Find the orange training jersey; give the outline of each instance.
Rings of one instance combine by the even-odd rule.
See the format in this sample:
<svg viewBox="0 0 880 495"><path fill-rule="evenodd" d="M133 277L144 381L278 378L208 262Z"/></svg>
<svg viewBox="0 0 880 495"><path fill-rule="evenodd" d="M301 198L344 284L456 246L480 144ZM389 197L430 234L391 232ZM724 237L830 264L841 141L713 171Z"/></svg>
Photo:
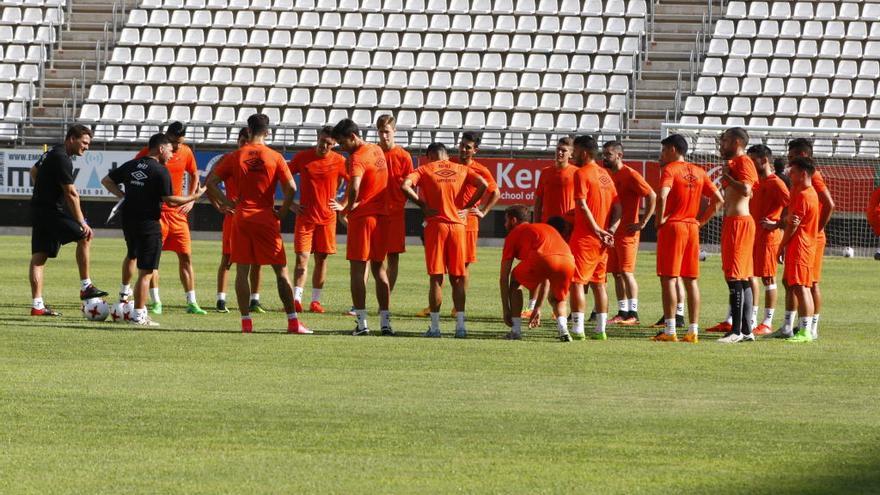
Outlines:
<svg viewBox="0 0 880 495"><path fill-rule="evenodd" d="M665 212L661 212L667 217L667 222L678 221L692 223L697 223L697 218L700 208L700 201L702 196L709 197L713 196L717 189L705 171L698 166L691 163L678 161L670 163L662 168L660 188L669 187L670 191L666 199Z"/></svg>
<svg viewBox="0 0 880 495"><path fill-rule="evenodd" d="M404 181L414 170L412 157L402 146L396 146L385 153L386 164L388 168L388 186L387 197L388 201L387 206L389 214L394 214L402 212L404 210L407 200L401 189Z"/></svg>
<svg viewBox="0 0 880 495"><path fill-rule="evenodd" d="M285 161L281 154L262 144L247 144L237 150L226 155L214 169L214 173L226 182L230 177L238 188L238 202L236 206L236 216L253 221L275 222L274 209L274 201L277 184L281 181L291 181L292 177Z"/></svg>
<svg viewBox="0 0 880 495"><path fill-rule="evenodd" d="M358 218L366 216L386 215L388 211L387 204L388 169L384 152L377 144L364 143L348 158L348 174L350 178L361 177L358 194L354 201L358 203L357 208L349 213L349 218Z"/></svg>
<svg viewBox="0 0 880 495"><path fill-rule="evenodd" d="M753 187L759 180L756 168L751 158L746 155L742 155L734 158L728 161L729 174L735 179ZM725 179L722 179L722 188L727 187L728 183Z"/></svg>
<svg viewBox="0 0 880 495"><path fill-rule="evenodd" d="M473 184L478 176L474 171L465 166L445 160L439 160L421 166L408 176L414 185L419 187L420 195L429 207L438 211L437 215L427 218L427 222L434 222L466 224L458 215L459 207L462 203L463 189L468 184Z"/></svg>
<svg viewBox="0 0 880 495"><path fill-rule="evenodd" d="M484 194L495 192L498 188L497 183L488 168L476 161L472 161L467 167L472 170L486 181L488 186ZM467 221L466 231L475 232L479 230L479 218L474 214L468 214ZM466 185L463 193L461 206L470 201L473 195L476 191L476 187L472 185ZM479 200L474 206L480 206ZM457 159L453 159L453 163L457 163Z"/></svg>
<svg viewBox="0 0 880 495"><path fill-rule="evenodd" d="M800 217L800 224L795 230L793 235L786 249L806 254L811 256L805 260L811 260L815 250L819 228L818 224L820 207L817 193L811 185L806 187L795 188L791 196L791 202L789 208L789 215Z"/></svg>
<svg viewBox="0 0 880 495"><path fill-rule="evenodd" d="M535 195L542 199L542 213L540 221L545 223L554 216L564 217L575 208L574 195L574 176L578 168L570 164L566 164L563 168L559 168L555 165L547 166L542 169L536 190Z"/></svg>
<svg viewBox="0 0 880 495"><path fill-rule="evenodd" d="M185 144L180 144L177 151L165 165L168 170L171 180L173 195L183 195L184 178L187 173L197 177L198 172L195 158L191 148ZM145 147L138 152L134 159L145 157L149 152L149 148ZM178 208L167 206L164 202L161 207L165 210L175 210Z"/></svg>
<svg viewBox="0 0 880 495"><path fill-rule="evenodd" d="M315 147L297 153L288 164L291 176L300 173L300 203L304 209L302 215L304 220L319 225L325 225L336 221L336 214L329 206L329 202L336 197L340 178L346 178L345 159L342 155L331 151L324 157L318 157Z"/></svg>
<svg viewBox="0 0 880 495"><path fill-rule="evenodd" d="M790 193L788 188L782 180L773 173L760 180L754 187L749 206L751 215L757 223L766 218L777 223L780 220L783 209L789 204L790 198ZM761 228L759 232L766 229Z"/></svg>
<svg viewBox="0 0 880 495"><path fill-rule="evenodd" d="M621 227L615 232L621 236L635 235L635 233L630 233L624 226L639 222L639 211L642 198L649 195L652 191L651 187L645 180L640 173L625 165L619 171L611 173L622 208Z"/></svg>
<svg viewBox="0 0 880 495"><path fill-rule="evenodd" d="M502 260L510 260L515 259L524 260L534 255L552 256L557 255L570 255L571 251L568 244L552 226L541 223L523 224L517 226L506 236L502 254Z"/></svg>
<svg viewBox="0 0 880 495"><path fill-rule="evenodd" d="M603 229L607 228L613 203L618 200L618 195L612 179L607 171L599 166L596 162L591 161L577 170L574 177L574 197L576 201L583 199L597 224ZM574 230L571 237L575 238L583 235L596 236L590 227L584 213L580 208L576 208Z"/></svg>

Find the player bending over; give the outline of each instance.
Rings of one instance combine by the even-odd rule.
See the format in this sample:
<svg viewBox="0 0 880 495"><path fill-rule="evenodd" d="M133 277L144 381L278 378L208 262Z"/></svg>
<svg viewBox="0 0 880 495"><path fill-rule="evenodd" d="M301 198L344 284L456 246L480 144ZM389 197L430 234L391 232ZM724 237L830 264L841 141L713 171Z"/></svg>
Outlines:
<svg viewBox="0 0 880 495"><path fill-rule="evenodd" d="M456 312L455 338L465 338L467 334L465 323L466 278L466 211L473 208L488 186L487 182L477 173L465 166L449 161L446 147L440 143L432 143L427 149L428 163L419 167L405 179L401 189L406 196L421 208L427 223L425 227L425 261L430 280L429 301L431 323L425 337L440 337L439 319L442 300L443 275L448 273ZM459 205L466 186L472 187L472 194L460 210ZM418 185L420 194L413 190Z"/></svg>
<svg viewBox="0 0 880 495"><path fill-rule="evenodd" d="M815 339L812 331L814 310L811 288L814 277L813 273L815 252L818 245L819 218L821 213L820 203L811 179L814 175L815 165L812 159L800 157L790 161L790 177L792 181L792 194L785 230L780 244L779 257L785 262L784 275L787 291L791 293L796 302L800 318L799 330L792 335L792 325L788 320L783 328L782 336L793 342L810 342Z"/></svg>
<svg viewBox="0 0 880 495"><path fill-rule="evenodd" d="M276 275L278 292L286 313L288 322L287 333L306 334L313 333L298 318L293 301L293 293L288 274L286 255L281 235L280 224L289 211L292 204L296 187L286 163L282 155L266 146L265 140L269 132L269 118L263 114L253 114L247 120L252 140L227 156L212 170L207 180L208 192L213 201L220 204L225 212L235 212L233 242L230 259L236 266L236 294L241 316L242 333L253 333L253 322L250 315L249 299L250 295L249 274L252 265L271 265ZM234 204L221 192L219 184L231 179L238 187L238 201ZM274 205L275 190L279 184L285 197L280 209L276 211Z"/></svg>
<svg viewBox="0 0 880 495"><path fill-rule="evenodd" d="M673 134L661 141L660 165L662 169L655 225L658 234L656 258L657 275L660 276L665 328L653 337L654 341L677 342L675 310L678 303L676 288L679 278L683 283L687 296L689 323L688 331L683 340L690 343L698 343L698 327L700 304L700 294L697 280L699 276L699 229L708 222L718 209L723 199L703 168L683 160L688 148L687 142L681 135ZM701 197L709 198L709 206L700 214Z"/></svg>
<svg viewBox="0 0 880 495"><path fill-rule="evenodd" d="M138 275L134 290L134 314L130 322L137 325L159 326L148 317L146 303L150 280L159 266L162 248L162 228L161 223L162 207L178 208L195 201L205 193L205 187L200 187L187 196L174 195L170 174L164 165L173 157L173 146L166 134L155 134L149 140L146 155L127 162L112 171L101 180L104 187L117 197L125 199L122 208L122 222L127 251L126 259L137 266Z"/></svg>
<svg viewBox="0 0 880 495"><path fill-rule="evenodd" d="M76 242L76 260L81 281L80 299L84 300L106 296L106 292L99 289L92 284L89 273L90 266L90 243L93 233L81 210L79 196L75 186L71 156L81 156L88 150L93 132L87 127L79 124L69 127L63 144L54 147L42 156L30 171L33 192L31 200L31 217L33 223L31 245L32 255L29 266L29 277L32 293L31 316L61 316L58 312L45 305L42 296L44 266L49 258L56 258L62 244Z"/></svg>
<svg viewBox="0 0 880 495"><path fill-rule="evenodd" d="M570 342L572 338L568 331L568 322L566 302L575 268L574 260L569 247L561 234L565 228L565 220L561 217L550 217L546 223L528 224L528 207L517 205L505 209L505 227L508 233L505 240L500 270L500 291L504 322L512 329L505 337L512 340L521 339L522 321L520 314L523 305L522 286L537 294L538 303L531 315L529 326L534 327L540 324L541 304L548 294L556 320L559 339L564 342ZM512 269L514 258L521 261Z"/></svg>

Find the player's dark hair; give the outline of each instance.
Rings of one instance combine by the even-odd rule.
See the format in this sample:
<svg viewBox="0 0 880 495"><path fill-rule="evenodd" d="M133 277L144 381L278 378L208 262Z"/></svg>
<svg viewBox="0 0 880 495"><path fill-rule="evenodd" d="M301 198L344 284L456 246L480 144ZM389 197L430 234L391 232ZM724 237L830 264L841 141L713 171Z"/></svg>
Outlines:
<svg viewBox="0 0 880 495"><path fill-rule="evenodd" d="M466 141L474 143L475 147L479 148L481 141L481 136L479 133L471 131L466 131L461 134L461 141Z"/></svg>
<svg viewBox="0 0 880 495"><path fill-rule="evenodd" d="M243 140L243 141L247 142L251 140L251 133L249 128L247 127L242 127L239 132L238 139L239 141Z"/></svg>
<svg viewBox="0 0 880 495"><path fill-rule="evenodd" d="M749 137L748 133L745 128L739 127L733 127L733 128L726 129L722 135L732 136L742 142L743 146L747 146L749 142Z"/></svg>
<svg viewBox="0 0 880 495"><path fill-rule="evenodd" d="M524 205L519 204L513 205L505 209L505 216L511 218L515 219L519 222L526 222L529 220L530 212L528 207Z"/></svg>
<svg viewBox="0 0 880 495"><path fill-rule="evenodd" d="M670 146L674 148L679 154L683 156L687 154L688 149L688 145L687 141L684 137L679 134L672 134L661 141L661 145L666 146Z"/></svg>
<svg viewBox="0 0 880 495"><path fill-rule="evenodd" d="M169 124L165 132L169 137L176 138L184 137L186 133L186 126L182 123L178 121L175 121Z"/></svg>
<svg viewBox="0 0 880 495"><path fill-rule="evenodd" d="M798 168L806 172L808 176L812 176L816 169L815 161L811 158L805 157L798 157L790 162L790 166Z"/></svg>
<svg viewBox="0 0 880 495"><path fill-rule="evenodd" d="M575 137L573 141L573 145L586 150L591 158L594 159L599 155L599 150L598 143L593 137L586 135L580 135Z"/></svg>
<svg viewBox="0 0 880 495"><path fill-rule="evenodd" d="M153 151L157 151L159 147L167 144L171 144L171 142L167 135L162 133L156 133L149 138L148 145L149 150Z"/></svg>
<svg viewBox="0 0 880 495"><path fill-rule="evenodd" d="M360 136L359 126L351 119L342 119L333 127L332 136L337 140L348 137L353 134Z"/></svg>
<svg viewBox="0 0 880 495"><path fill-rule="evenodd" d="M603 144L603 149L614 148L618 149L622 151L623 150L623 146L622 142L616 140L612 140L607 142Z"/></svg>
<svg viewBox="0 0 880 495"><path fill-rule="evenodd" d="M813 154L813 146L812 142L808 139L804 138L796 138L789 141L788 145L788 149L790 152L793 151L797 153L805 154L811 157Z"/></svg>
<svg viewBox="0 0 880 495"><path fill-rule="evenodd" d="M548 219L546 223L552 227L563 236L566 229L567 224L564 218L560 216L553 216Z"/></svg>
<svg viewBox="0 0 880 495"><path fill-rule="evenodd" d="M389 114L383 114L378 117L376 123L376 128L380 129L388 125L390 125L396 129L396 121L395 117Z"/></svg>
<svg viewBox="0 0 880 495"><path fill-rule="evenodd" d="M748 155L752 155L762 159L771 159L773 154L771 149L765 145L761 144L757 144L752 146L748 148L747 153Z"/></svg>
<svg viewBox="0 0 880 495"><path fill-rule="evenodd" d="M782 158L776 158L773 163L775 173L780 176L784 174L786 166L786 161Z"/></svg>
<svg viewBox="0 0 880 495"><path fill-rule="evenodd" d="M333 137L333 133L334 127L332 126L327 125L322 127L319 132L319 135L325 135L331 137Z"/></svg>
<svg viewBox="0 0 880 495"><path fill-rule="evenodd" d="M573 146L573 140L572 138L568 136L564 136L558 140L558 144L568 146Z"/></svg>
<svg viewBox="0 0 880 495"><path fill-rule="evenodd" d="M255 113L248 117L247 122L248 127L251 133L252 137L257 137L267 135L269 130L269 119L267 115L259 113Z"/></svg>
<svg viewBox="0 0 880 495"><path fill-rule="evenodd" d="M443 143L433 142L428 145L426 149L426 155L448 155L448 151L446 147Z"/></svg>
<svg viewBox="0 0 880 495"><path fill-rule="evenodd" d="M83 135L88 135L93 138L93 131L88 127L84 125L80 124L74 124L69 127L66 134L65 140L74 139L80 139Z"/></svg>

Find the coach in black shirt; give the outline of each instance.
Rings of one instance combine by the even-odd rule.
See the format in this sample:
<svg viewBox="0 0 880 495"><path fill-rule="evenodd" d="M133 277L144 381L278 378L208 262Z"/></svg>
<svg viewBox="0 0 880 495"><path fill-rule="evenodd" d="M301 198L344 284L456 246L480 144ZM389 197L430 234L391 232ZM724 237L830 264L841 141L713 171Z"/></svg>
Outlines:
<svg viewBox="0 0 880 495"><path fill-rule="evenodd" d="M71 156L81 156L88 150L92 135L91 129L82 125L74 125L69 128L64 142L43 154L30 171L33 190L31 202L32 230L32 257L30 263L29 272L33 301L31 316L59 316L57 312L46 306L42 298L43 268L48 259L57 257L61 246L71 242L77 242L76 259L81 280L80 296L82 300L106 296L106 292L97 289L91 282L89 274L90 241L93 234L82 213L79 196L75 186Z"/></svg>
<svg viewBox="0 0 880 495"><path fill-rule="evenodd" d="M136 324L158 326L147 317L146 302L150 276L159 266L162 247L162 236L160 222L161 206L163 202L172 207L178 207L196 200L204 194L205 188L201 187L191 195L185 196L173 195L170 176L165 164L173 154L172 144L166 135L161 133L151 136L148 146L149 150L147 156L126 162L103 178L102 183L112 194L125 200L122 206L122 225L127 247L127 259L137 259L138 277L134 290L135 314L131 321ZM124 184L124 191L119 187Z"/></svg>

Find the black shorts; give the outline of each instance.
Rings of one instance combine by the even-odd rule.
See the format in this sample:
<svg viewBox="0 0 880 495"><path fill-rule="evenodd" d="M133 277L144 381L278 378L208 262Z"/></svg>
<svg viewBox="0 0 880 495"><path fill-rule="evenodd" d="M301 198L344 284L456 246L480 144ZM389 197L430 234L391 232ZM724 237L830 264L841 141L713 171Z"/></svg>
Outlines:
<svg viewBox="0 0 880 495"><path fill-rule="evenodd" d="M81 225L73 218L63 211L34 208L32 212L32 237L31 242L32 254L44 253L50 258L56 258L61 246L68 243L78 241L84 238L84 231Z"/></svg>
<svg viewBox="0 0 880 495"><path fill-rule="evenodd" d="M127 251L127 259L137 259L137 268L140 270L154 270L158 269L162 250L162 235L157 222L155 229L151 228L144 228L141 226L123 226L123 231L126 243Z"/></svg>

